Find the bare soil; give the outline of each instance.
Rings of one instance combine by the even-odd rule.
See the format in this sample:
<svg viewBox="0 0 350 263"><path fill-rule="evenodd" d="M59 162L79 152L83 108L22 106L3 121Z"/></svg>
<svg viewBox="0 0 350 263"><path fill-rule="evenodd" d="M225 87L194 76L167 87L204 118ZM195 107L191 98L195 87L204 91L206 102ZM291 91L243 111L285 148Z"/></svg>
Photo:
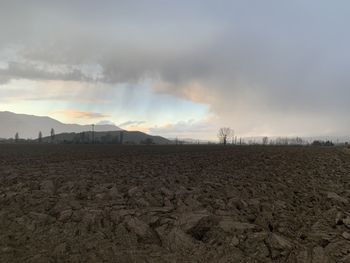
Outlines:
<svg viewBox="0 0 350 263"><path fill-rule="evenodd" d="M237 262L350 262L350 155L336 148L296 147L276 147L156 146L58 145L0 145L0 262Z"/></svg>

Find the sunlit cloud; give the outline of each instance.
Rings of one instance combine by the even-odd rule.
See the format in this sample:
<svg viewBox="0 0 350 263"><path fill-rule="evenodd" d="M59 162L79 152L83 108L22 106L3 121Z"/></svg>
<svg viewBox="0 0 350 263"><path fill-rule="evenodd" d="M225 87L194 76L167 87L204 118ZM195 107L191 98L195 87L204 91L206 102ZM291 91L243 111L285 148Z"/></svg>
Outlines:
<svg viewBox="0 0 350 263"><path fill-rule="evenodd" d="M54 114L63 115L64 115L64 117L72 119L90 119L94 120L98 119L107 118L111 116L106 114L94 112L87 112L70 109L61 109L53 112Z"/></svg>
<svg viewBox="0 0 350 263"><path fill-rule="evenodd" d="M191 119L186 121L181 121L173 123L166 123L162 125L157 125L149 128L149 132L152 134L159 134L166 137L170 138L174 138L207 139L215 140L217 131L218 123L217 124L218 119L215 115L210 115L204 119L196 120Z"/></svg>
<svg viewBox="0 0 350 263"><path fill-rule="evenodd" d="M145 121L126 121L128 122L124 122L118 125L121 127L127 127L133 125L140 125L145 123Z"/></svg>

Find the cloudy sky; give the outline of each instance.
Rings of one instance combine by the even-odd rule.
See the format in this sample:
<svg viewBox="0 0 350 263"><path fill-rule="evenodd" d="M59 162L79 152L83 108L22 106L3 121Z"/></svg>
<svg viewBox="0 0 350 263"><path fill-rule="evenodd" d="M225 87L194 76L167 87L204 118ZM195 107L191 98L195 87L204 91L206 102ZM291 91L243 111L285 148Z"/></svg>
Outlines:
<svg viewBox="0 0 350 263"><path fill-rule="evenodd" d="M348 32L350 1L296 0L291 1L275 0L220 0L216 1L208 0L113 0L38 1L0 0L0 109L21 113L50 116L63 122L87 124L112 122L126 129L144 131L169 137L215 139L218 127L225 126L232 127L238 136L273 136L348 135L350 131L350 36Z"/></svg>

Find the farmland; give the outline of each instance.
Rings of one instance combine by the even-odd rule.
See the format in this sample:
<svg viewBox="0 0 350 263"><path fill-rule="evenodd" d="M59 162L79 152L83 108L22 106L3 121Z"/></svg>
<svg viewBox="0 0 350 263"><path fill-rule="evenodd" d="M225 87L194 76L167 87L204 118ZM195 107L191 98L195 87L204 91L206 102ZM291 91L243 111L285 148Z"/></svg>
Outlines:
<svg viewBox="0 0 350 263"><path fill-rule="evenodd" d="M325 262L350 262L350 155L334 147L242 146L230 147L214 146L131 146L109 145L16 145L0 145L0 262Z"/></svg>

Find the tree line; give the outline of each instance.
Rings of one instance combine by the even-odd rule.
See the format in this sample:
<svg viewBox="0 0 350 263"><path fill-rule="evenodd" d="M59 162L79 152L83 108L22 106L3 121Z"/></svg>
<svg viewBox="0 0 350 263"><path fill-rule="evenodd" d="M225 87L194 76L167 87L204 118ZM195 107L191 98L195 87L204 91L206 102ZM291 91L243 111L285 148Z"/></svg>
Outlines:
<svg viewBox="0 0 350 263"><path fill-rule="evenodd" d="M262 137L261 140L255 139L247 139L239 138L235 135L234 130L228 127L223 127L219 129L217 136L220 144L225 145L229 144L236 145L292 145L296 145L294 146L300 145L323 146L333 146L335 145L332 141L328 140L327 141L317 140L310 142L300 137L284 137L270 138L267 136ZM346 142L345 145L349 145Z"/></svg>
<svg viewBox="0 0 350 263"><path fill-rule="evenodd" d="M14 140L16 143L20 142L24 142L29 140L23 139L21 139L19 134L17 131L14 136ZM55 130L52 128L51 127L50 134L50 139L51 143L54 143L55 139ZM37 140L39 143L43 142L43 136L42 131L39 131L38 134ZM31 139L30 141L32 141Z"/></svg>

